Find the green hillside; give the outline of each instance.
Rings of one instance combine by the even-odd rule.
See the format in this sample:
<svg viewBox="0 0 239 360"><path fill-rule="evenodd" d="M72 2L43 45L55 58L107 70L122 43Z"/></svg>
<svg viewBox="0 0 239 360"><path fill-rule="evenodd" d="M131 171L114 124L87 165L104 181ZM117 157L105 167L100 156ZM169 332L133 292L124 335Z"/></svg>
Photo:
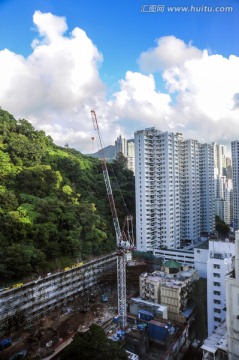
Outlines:
<svg viewBox="0 0 239 360"><path fill-rule="evenodd" d="M73 149L59 147L54 144L51 138L42 131L36 131L28 121L23 119L16 121L13 116L0 108L0 280L18 279L51 270L72 263L109 252L115 249L115 236L101 168L98 160L91 157L85 156ZM114 169L119 177L118 181L122 187L122 192L127 199L127 206L130 212L134 211L134 181L133 174L126 169L123 160L113 162ZM117 203L121 217L126 215L123 204ZM120 200L119 192L116 191L116 200Z"/></svg>

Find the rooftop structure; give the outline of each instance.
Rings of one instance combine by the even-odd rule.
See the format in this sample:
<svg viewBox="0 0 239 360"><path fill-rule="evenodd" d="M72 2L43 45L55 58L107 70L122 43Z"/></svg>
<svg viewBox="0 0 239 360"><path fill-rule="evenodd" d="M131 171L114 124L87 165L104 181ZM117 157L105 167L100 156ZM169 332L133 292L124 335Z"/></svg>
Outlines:
<svg viewBox="0 0 239 360"><path fill-rule="evenodd" d="M224 321L216 328L210 336L206 339L201 347L203 351L203 360L211 360L228 359L227 355L228 351L227 340L227 329L226 322Z"/></svg>

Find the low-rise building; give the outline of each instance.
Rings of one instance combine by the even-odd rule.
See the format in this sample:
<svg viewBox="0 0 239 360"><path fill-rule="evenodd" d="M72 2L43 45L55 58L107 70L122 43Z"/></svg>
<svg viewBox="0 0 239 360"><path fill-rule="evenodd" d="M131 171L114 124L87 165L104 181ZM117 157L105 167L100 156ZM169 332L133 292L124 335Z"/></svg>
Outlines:
<svg viewBox="0 0 239 360"><path fill-rule="evenodd" d="M157 355L157 359L172 360L176 359L178 360L182 359L187 349L187 343L189 327L187 323L183 324L163 319L155 319L150 316L147 320L135 315L128 316L128 325L130 322L133 326L127 328L125 335L126 350L138 354L140 358L145 358L146 353L151 358L152 353L154 359ZM139 315L151 315L146 311L140 310Z"/></svg>
<svg viewBox="0 0 239 360"><path fill-rule="evenodd" d="M193 312L194 308L191 302L191 297L193 284L198 278L198 274L196 270L187 266L182 267L179 263L174 260L169 260L163 264L163 271L154 271L152 274L144 273L140 275L140 297L145 300L159 304L166 305L168 310L168 319L183 323L189 319Z"/></svg>

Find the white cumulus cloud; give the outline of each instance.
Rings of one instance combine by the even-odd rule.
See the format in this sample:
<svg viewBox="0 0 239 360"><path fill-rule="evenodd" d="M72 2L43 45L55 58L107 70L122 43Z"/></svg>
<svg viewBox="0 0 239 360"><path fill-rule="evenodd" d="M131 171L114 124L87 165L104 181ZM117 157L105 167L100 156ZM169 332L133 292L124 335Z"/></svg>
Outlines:
<svg viewBox="0 0 239 360"><path fill-rule="evenodd" d="M199 136L208 141L224 139L230 141L239 135L234 131L239 118L239 113L236 100L239 89L239 58L231 55L228 59L220 55L209 55L207 51L203 51L202 58L187 60L182 65L167 69L163 72L163 77L171 94L177 94L175 109L173 116L176 121L175 126L177 125L177 115L181 117L181 122L184 126L186 132L194 127L196 129L194 137Z"/></svg>
<svg viewBox="0 0 239 360"><path fill-rule="evenodd" d="M84 148L89 140L83 134L91 128L90 109L95 106L104 99L105 87L99 76L98 69L103 59L102 55L97 48L82 29L76 27L68 36L64 35L67 29L66 18L54 16L50 13L43 13L36 11L33 17L33 21L40 36L32 41L33 51L27 58L9 51L7 49L0 51L0 105L18 117L24 117L32 121L34 125L46 131L63 146L68 139L71 147Z"/></svg>
<svg viewBox="0 0 239 360"><path fill-rule="evenodd" d="M150 49L142 53L141 54L138 60L141 70L147 72L153 72L158 71L182 64L187 60L201 57L201 51L195 47L191 44L187 45L181 40L173 36L165 36L156 40L156 47Z"/></svg>
<svg viewBox="0 0 239 360"><path fill-rule="evenodd" d="M155 81L153 75L144 75L138 72L127 71L125 79L120 81L120 91L114 94L113 100L109 102L113 112L120 118L136 122L136 126L141 124L141 126L149 124L154 125L167 127L167 118L172 111L170 105L171 99L169 94L157 92Z"/></svg>

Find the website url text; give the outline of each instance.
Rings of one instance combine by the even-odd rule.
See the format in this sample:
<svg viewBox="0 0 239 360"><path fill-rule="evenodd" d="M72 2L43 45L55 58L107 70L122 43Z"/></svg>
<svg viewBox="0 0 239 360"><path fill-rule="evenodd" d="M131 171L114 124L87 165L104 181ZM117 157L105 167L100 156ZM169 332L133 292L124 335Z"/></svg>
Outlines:
<svg viewBox="0 0 239 360"><path fill-rule="evenodd" d="M146 4L148 5L141 5L141 7L140 12L147 13L154 13L175 12L186 12L190 13L199 12L215 12L222 13L233 12L233 7L229 6L218 6L216 7L204 5L196 6L193 5L189 6L174 6L156 5L152 5Z"/></svg>

